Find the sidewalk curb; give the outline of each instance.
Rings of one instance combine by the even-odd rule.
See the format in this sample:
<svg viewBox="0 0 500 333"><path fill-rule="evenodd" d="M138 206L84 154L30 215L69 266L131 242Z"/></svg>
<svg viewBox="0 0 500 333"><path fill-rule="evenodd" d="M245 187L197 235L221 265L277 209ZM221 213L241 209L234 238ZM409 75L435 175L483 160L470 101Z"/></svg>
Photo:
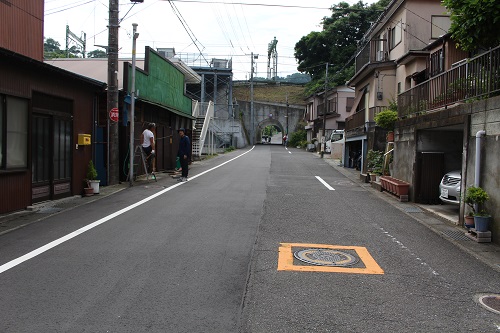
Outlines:
<svg viewBox="0 0 500 333"><path fill-rule="evenodd" d="M459 226L452 224L449 220L438 214L428 210L424 206L411 202L400 202L394 197L386 192L380 192L376 190L369 185L362 182L359 178L353 177L352 172L346 171L344 167L338 164L338 160L325 159L325 162L355 183L364 188L413 219L435 233L441 238L450 242L476 259L479 260L494 270L500 273L500 246L493 243L477 243L471 240L469 241L470 247L455 240L450 237L446 237L443 231L450 230L462 232L465 234L465 230ZM399 206L406 205L417 207L421 209L425 215L441 222L440 224L433 223L429 223L419 218L413 214L408 213ZM473 247L482 247L481 251L471 248ZM483 253L487 253L491 255L487 258ZM494 259L489 258L494 256Z"/></svg>

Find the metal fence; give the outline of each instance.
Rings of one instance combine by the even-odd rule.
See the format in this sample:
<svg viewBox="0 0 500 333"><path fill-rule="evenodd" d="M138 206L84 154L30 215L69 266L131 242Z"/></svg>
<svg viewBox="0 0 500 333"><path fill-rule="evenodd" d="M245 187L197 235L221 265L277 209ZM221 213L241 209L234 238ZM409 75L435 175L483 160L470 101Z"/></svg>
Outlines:
<svg viewBox="0 0 500 333"><path fill-rule="evenodd" d="M409 90L398 95L398 113L399 117L403 118L423 112L442 108L460 102L471 102L476 100L485 99L500 94L500 46L473 58L465 59L454 66L449 70L431 78Z"/></svg>
<svg viewBox="0 0 500 333"><path fill-rule="evenodd" d="M368 109L369 114L368 121L366 121L366 109L363 109L346 118L345 123L345 127L346 131L352 130L360 127L364 127L366 123L373 123L375 115L384 110L387 109L387 106L378 106L376 107L372 107Z"/></svg>

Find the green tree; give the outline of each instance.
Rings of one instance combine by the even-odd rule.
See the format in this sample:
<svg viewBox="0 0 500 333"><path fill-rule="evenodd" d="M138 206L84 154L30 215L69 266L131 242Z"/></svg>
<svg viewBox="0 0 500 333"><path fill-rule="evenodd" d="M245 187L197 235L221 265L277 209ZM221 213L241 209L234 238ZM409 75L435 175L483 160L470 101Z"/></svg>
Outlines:
<svg viewBox="0 0 500 333"><path fill-rule="evenodd" d="M60 49L60 43L55 40L51 38L45 38L44 45L44 58L46 59L61 58L65 57L65 52Z"/></svg>
<svg viewBox="0 0 500 333"><path fill-rule="evenodd" d="M329 68L329 82L331 86L342 85L354 75L354 62L349 62L357 50L358 43L376 19L391 0L379 0L378 2L370 5L365 4L361 1L350 6L347 2L341 2L331 7L332 15L322 19L323 30L319 32L312 32L300 39L295 46L295 57L299 63L298 70L311 75L312 80L308 85L308 94L324 88L325 62L331 64Z"/></svg>
<svg viewBox="0 0 500 333"><path fill-rule="evenodd" d="M466 51L473 51L479 48L485 48L494 47L500 44L500 1L496 0L442 0L444 6L450 11L451 17L451 26L450 31L454 40L458 43L460 48Z"/></svg>
<svg viewBox="0 0 500 333"><path fill-rule="evenodd" d="M90 58L107 58L107 55L105 51L100 50L96 49L96 50L91 51L87 53L87 57Z"/></svg>

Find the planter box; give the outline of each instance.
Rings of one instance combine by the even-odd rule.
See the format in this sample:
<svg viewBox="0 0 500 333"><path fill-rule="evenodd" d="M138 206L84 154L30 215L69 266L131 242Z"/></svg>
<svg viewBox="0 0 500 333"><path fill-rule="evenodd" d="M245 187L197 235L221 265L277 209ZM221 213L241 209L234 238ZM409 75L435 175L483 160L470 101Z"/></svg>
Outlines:
<svg viewBox="0 0 500 333"><path fill-rule="evenodd" d="M380 182L383 189L399 197L401 201L406 201L408 200L408 196L409 188L410 184L404 181L388 176L381 176L380 178Z"/></svg>

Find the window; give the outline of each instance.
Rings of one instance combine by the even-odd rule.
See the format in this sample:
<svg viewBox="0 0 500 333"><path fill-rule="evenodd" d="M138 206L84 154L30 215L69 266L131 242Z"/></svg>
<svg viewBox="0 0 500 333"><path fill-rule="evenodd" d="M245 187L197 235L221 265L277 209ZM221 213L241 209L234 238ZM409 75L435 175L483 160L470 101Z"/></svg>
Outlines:
<svg viewBox="0 0 500 333"><path fill-rule="evenodd" d="M8 96L4 96L0 95L0 147L1 169L9 169L26 168L28 155L27 151L28 147L28 101L24 99Z"/></svg>
<svg viewBox="0 0 500 333"><path fill-rule="evenodd" d="M449 16L432 16L431 19L431 37L432 39L436 39L445 34L448 32L451 26L451 21Z"/></svg>
<svg viewBox="0 0 500 333"><path fill-rule="evenodd" d="M353 97L347 97L346 106L346 111L349 112L350 112L354 104L354 102L355 98Z"/></svg>
<svg viewBox="0 0 500 333"><path fill-rule="evenodd" d="M337 99L335 96L334 98L328 101L328 113L337 113Z"/></svg>
<svg viewBox="0 0 500 333"><path fill-rule="evenodd" d="M400 94L401 92L402 85L401 82L398 82L397 85L397 93Z"/></svg>
<svg viewBox="0 0 500 333"><path fill-rule="evenodd" d="M392 49L400 43L402 39L402 21L398 21L395 26L390 29L390 48Z"/></svg>
<svg viewBox="0 0 500 333"><path fill-rule="evenodd" d="M443 49L439 49L438 51L434 52L430 55L429 72L431 76L434 76L444 72L444 56Z"/></svg>

